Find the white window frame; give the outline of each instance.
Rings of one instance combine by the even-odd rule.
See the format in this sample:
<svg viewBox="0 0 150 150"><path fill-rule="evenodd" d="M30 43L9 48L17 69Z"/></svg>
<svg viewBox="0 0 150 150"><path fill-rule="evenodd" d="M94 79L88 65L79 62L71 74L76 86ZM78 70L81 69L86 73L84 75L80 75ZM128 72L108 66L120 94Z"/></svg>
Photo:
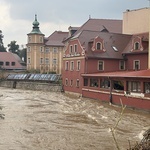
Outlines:
<svg viewBox="0 0 150 150"><path fill-rule="evenodd" d="M57 47L53 47L53 53L58 53L58 48Z"/></svg>
<svg viewBox="0 0 150 150"><path fill-rule="evenodd" d="M68 78L66 78L65 81L65 86L68 86Z"/></svg>
<svg viewBox="0 0 150 150"><path fill-rule="evenodd" d="M139 42L135 42L134 45L134 50L138 50L140 49L140 43ZM138 44L138 48L136 49L136 44Z"/></svg>
<svg viewBox="0 0 150 150"><path fill-rule="evenodd" d="M79 88L80 86L80 80L78 78L76 81L76 87Z"/></svg>
<svg viewBox="0 0 150 150"><path fill-rule="evenodd" d="M140 69L140 60L134 60L133 63L133 70L141 70ZM138 66L139 64L138 69L136 67L136 62L138 62Z"/></svg>
<svg viewBox="0 0 150 150"><path fill-rule="evenodd" d="M40 58L40 64L44 64L44 58Z"/></svg>
<svg viewBox="0 0 150 150"><path fill-rule="evenodd" d="M78 72L81 68L81 61L79 59L77 62L77 70Z"/></svg>
<svg viewBox="0 0 150 150"><path fill-rule="evenodd" d="M53 60L53 65L56 65L57 63L57 59L55 57Z"/></svg>
<svg viewBox="0 0 150 150"><path fill-rule="evenodd" d="M102 49L102 43L101 42L97 42L96 45L96 50L103 50ZM98 49L97 43L98 44L100 44L100 49Z"/></svg>
<svg viewBox="0 0 150 150"><path fill-rule="evenodd" d="M71 88L73 85L73 80L71 78L70 83Z"/></svg>
<svg viewBox="0 0 150 150"><path fill-rule="evenodd" d="M45 58L45 64L49 64L49 58Z"/></svg>
<svg viewBox="0 0 150 150"><path fill-rule="evenodd" d="M100 60L98 62L98 69L97 67L98 71L104 71L104 65L104 61ZM103 64L102 69L103 70L100 70L99 65L100 61L101 62L103 63L102 66Z"/></svg>
<svg viewBox="0 0 150 150"><path fill-rule="evenodd" d="M27 49L27 52L31 52L31 48L30 45Z"/></svg>
<svg viewBox="0 0 150 150"><path fill-rule="evenodd" d="M66 71L69 70L69 61L66 61L65 64L65 69Z"/></svg>
<svg viewBox="0 0 150 150"><path fill-rule="evenodd" d="M69 49L70 53L73 53L73 45L70 45Z"/></svg>
<svg viewBox="0 0 150 150"><path fill-rule="evenodd" d="M74 69L74 61L71 61L70 64L70 71L73 71Z"/></svg>
<svg viewBox="0 0 150 150"><path fill-rule="evenodd" d="M120 60L119 63L119 70L125 70L125 61L124 60ZM123 63L123 69L121 69L122 61Z"/></svg>
<svg viewBox="0 0 150 150"><path fill-rule="evenodd" d="M49 53L49 51L50 51L48 47L45 48L45 53Z"/></svg>
<svg viewBox="0 0 150 150"><path fill-rule="evenodd" d="M28 58L28 62L27 60L28 64L31 64L31 58Z"/></svg>
<svg viewBox="0 0 150 150"><path fill-rule="evenodd" d="M43 52L43 47L41 45L40 50L40 52Z"/></svg>
<svg viewBox="0 0 150 150"><path fill-rule="evenodd" d="M77 53L78 49L78 45L76 44L74 44L74 52Z"/></svg>

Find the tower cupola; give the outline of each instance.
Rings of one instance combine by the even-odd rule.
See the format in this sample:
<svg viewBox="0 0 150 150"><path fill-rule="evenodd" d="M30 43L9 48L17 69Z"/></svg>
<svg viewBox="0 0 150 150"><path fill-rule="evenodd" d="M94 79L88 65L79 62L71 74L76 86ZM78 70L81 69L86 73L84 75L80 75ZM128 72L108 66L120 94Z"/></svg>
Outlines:
<svg viewBox="0 0 150 150"><path fill-rule="evenodd" d="M31 24L33 24L33 28L31 32L28 34L44 34L40 31L39 26L39 22L37 20L37 15L35 15L35 19L33 23Z"/></svg>

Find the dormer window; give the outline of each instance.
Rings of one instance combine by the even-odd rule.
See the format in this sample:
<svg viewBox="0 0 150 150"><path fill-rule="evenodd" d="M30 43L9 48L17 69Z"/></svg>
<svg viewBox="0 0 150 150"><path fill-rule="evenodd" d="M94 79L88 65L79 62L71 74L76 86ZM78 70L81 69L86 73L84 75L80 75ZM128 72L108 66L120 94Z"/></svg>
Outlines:
<svg viewBox="0 0 150 150"><path fill-rule="evenodd" d="M134 50L139 50L140 49L140 45L139 42L135 42L134 45Z"/></svg>
<svg viewBox="0 0 150 150"><path fill-rule="evenodd" d="M96 49L98 50L102 50L102 45L99 41L96 45Z"/></svg>
<svg viewBox="0 0 150 150"><path fill-rule="evenodd" d="M70 53L73 53L73 47L74 46L70 45Z"/></svg>

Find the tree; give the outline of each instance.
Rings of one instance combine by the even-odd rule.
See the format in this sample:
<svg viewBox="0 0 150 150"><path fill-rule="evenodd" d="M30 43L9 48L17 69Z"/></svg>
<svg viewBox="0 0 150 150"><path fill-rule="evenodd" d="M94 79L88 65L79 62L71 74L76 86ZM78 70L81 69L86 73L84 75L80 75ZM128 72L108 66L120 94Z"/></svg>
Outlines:
<svg viewBox="0 0 150 150"><path fill-rule="evenodd" d="M3 37L4 37L1 30L0 31L0 52L6 52L6 49L3 44Z"/></svg>
<svg viewBox="0 0 150 150"><path fill-rule="evenodd" d="M15 43L17 42L15 41L11 41L9 45L8 43L8 49L9 51L18 55L19 55L20 51L19 50L19 45Z"/></svg>
<svg viewBox="0 0 150 150"><path fill-rule="evenodd" d="M25 62L27 62L27 53L26 55L27 48L24 48L23 45L21 51L20 49L19 57Z"/></svg>

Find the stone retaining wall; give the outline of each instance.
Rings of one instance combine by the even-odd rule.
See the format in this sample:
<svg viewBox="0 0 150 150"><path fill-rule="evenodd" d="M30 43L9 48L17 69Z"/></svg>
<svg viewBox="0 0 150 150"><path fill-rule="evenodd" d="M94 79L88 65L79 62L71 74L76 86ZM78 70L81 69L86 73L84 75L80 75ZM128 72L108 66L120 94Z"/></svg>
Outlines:
<svg viewBox="0 0 150 150"><path fill-rule="evenodd" d="M61 92L62 90L62 89L61 85L50 83L33 82L29 82L17 81L0 81L0 85L1 87L12 88L20 89L31 90L39 90L46 91Z"/></svg>

